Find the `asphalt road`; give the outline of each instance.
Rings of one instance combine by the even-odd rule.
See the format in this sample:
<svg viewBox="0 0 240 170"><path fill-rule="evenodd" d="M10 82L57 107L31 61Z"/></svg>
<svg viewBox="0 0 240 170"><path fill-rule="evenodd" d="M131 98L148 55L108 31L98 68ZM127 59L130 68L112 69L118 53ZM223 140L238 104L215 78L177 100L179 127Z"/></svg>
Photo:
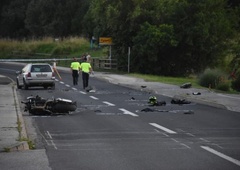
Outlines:
<svg viewBox="0 0 240 170"><path fill-rule="evenodd" d="M24 100L27 96L34 95L39 95L45 98L60 97L77 101L78 105L77 111L68 115L44 116L34 116L24 113L24 118L28 128L29 136L35 140L37 149L41 149L45 148L49 162L49 166L53 169L63 170L68 169L117 169L135 169L139 170L144 169L228 169L239 169L240 151L240 117L239 113L233 112L227 110L194 103L183 105L179 105L171 104L171 98L157 95L158 100L166 101L166 106L149 107L148 102L148 97L155 94L144 91L138 91L133 89L112 84L94 77L90 77L90 84L94 87L96 91L90 93L83 90L80 81L78 86L73 86L70 72L60 72L62 79L57 81L55 90L45 90L42 88L32 88L28 90L18 90L19 99ZM0 73L15 79L15 71L22 67L7 65L0 63ZM152 112L144 112L142 110L148 108L155 110Z"/></svg>

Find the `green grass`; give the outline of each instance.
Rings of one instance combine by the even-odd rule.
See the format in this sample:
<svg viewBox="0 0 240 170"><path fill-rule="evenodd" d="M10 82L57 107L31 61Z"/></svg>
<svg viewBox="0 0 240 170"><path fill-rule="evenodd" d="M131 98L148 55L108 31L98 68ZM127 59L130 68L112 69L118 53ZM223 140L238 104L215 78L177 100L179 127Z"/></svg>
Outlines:
<svg viewBox="0 0 240 170"><path fill-rule="evenodd" d="M131 76L144 79L145 81L149 81L165 83L168 84L179 85L179 86L185 83L191 82L189 83L191 83L193 87L198 88L204 88L202 87L198 84L198 81L196 77L170 77L160 76L150 75L146 75L135 73L130 73L132 74L128 74Z"/></svg>
<svg viewBox="0 0 240 170"><path fill-rule="evenodd" d="M95 45L93 49L90 48L90 42L86 39L79 37L71 37L61 40L56 41L50 37L45 37L40 40L36 39L20 41L13 40L7 39L0 39L0 59L20 58L19 56L13 55L12 56L13 52L17 52L21 54L29 54L20 57L24 59L47 58L71 58L75 57L80 58L84 53L88 53L94 58L106 58L108 53L109 47L103 47L99 48ZM198 84L198 80L196 76L194 77L170 77L151 75L144 75L135 73L131 73L130 76L132 76L144 79L146 81L162 82L163 83L177 85L181 85L188 82L192 83L192 86L196 88L203 88ZM59 61L58 64L60 66L69 67L71 61ZM112 72L118 74L113 70L102 70ZM43 54L50 54L50 56L46 55ZM44 55L35 55L37 54L42 54ZM125 74L124 72L119 74Z"/></svg>
<svg viewBox="0 0 240 170"><path fill-rule="evenodd" d="M0 58L19 58L15 56L14 57L13 52L21 54L30 54L32 59L33 58L40 57L42 58L47 56L39 56L34 54L49 54L53 56L62 56L71 58L74 57L79 57L83 55L84 53L88 53L93 57L105 57L107 53L105 48L100 48L102 49L97 48L91 49L90 46L90 42L86 39L78 37L71 37L61 40L55 41L53 38L47 37L40 40L34 40L36 39L29 40L19 41L7 39L0 39Z"/></svg>
<svg viewBox="0 0 240 170"><path fill-rule="evenodd" d="M130 73L129 76L132 76L137 78L141 78L145 80L145 81L154 82L158 82L167 84L176 85L180 86L181 85L185 83L191 82L193 88L209 89L198 84L198 80L197 77L168 77L162 76L150 75L134 73ZM229 94L240 94L240 93L232 89L229 89L229 91L223 91L215 89L210 89L216 92L224 93Z"/></svg>
<svg viewBox="0 0 240 170"><path fill-rule="evenodd" d="M20 122L18 118L17 124L17 128L20 135L19 134L19 139L17 140L22 141L26 141L28 143L29 149L35 149L35 145L34 142L27 138L22 136L21 133L22 135L22 125L21 120ZM5 152L9 152L11 150L9 148L5 148Z"/></svg>

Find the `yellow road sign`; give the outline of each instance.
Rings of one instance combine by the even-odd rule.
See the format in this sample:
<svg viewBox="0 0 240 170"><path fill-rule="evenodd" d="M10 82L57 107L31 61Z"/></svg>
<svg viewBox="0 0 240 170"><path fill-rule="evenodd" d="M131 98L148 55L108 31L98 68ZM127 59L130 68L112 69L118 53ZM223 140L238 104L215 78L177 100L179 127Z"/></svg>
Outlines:
<svg viewBox="0 0 240 170"><path fill-rule="evenodd" d="M99 40L99 45L112 45L112 38L110 37L100 37Z"/></svg>

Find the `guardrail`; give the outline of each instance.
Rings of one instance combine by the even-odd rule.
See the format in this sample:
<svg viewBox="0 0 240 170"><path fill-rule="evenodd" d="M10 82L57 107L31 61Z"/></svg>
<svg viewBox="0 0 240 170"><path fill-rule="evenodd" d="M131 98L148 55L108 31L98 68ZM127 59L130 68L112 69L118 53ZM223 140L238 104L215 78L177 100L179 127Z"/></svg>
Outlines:
<svg viewBox="0 0 240 170"><path fill-rule="evenodd" d="M106 59L92 58L92 62L91 63L93 68L96 69L108 69L106 70L115 69L116 71L117 67L117 60L113 59ZM67 61L72 61L72 58L54 58L48 59L50 58L46 58L42 59L0 59L0 62L47 62L45 61L50 62Z"/></svg>
<svg viewBox="0 0 240 170"><path fill-rule="evenodd" d="M48 59L44 58L46 59L0 59L0 62L29 62L34 61L32 62L39 61L54 61L52 62L57 61L68 61L73 59L68 58L70 59L66 58L62 59L56 58Z"/></svg>
<svg viewBox="0 0 240 170"><path fill-rule="evenodd" d="M115 59L104 59L92 58L92 64L93 68L104 69L110 69L108 70L113 69L117 69L117 60Z"/></svg>
<svg viewBox="0 0 240 170"><path fill-rule="evenodd" d="M62 55L55 55L47 53L25 53L21 51L13 51L9 54L9 58L12 58L10 59L0 59L0 62L58 62L58 64L66 66L67 66L71 63L68 61L72 61L72 57L66 57L67 53ZM92 59L91 64L94 69L109 69L107 70L113 69L117 69L117 60L115 59L107 59L93 58L92 56ZM62 62L62 61L66 61L67 62ZM80 61L80 58L79 59Z"/></svg>

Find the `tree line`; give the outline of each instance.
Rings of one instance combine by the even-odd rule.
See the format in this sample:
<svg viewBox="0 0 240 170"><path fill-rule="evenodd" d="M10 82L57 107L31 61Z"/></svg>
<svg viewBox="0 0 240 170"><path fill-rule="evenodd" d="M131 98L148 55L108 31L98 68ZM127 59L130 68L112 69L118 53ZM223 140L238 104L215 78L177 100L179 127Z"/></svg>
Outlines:
<svg viewBox="0 0 240 170"><path fill-rule="evenodd" d="M128 62L127 57L129 46L131 49L131 71L149 74L180 76L189 74L202 72L205 68L221 65L227 55L233 56L233 60L236 60L235 54L240 53L239 39L240 31L240 0L139 0L0 0L0 37L14 39L42 38L47 36L61 38L72 36L83 36L90 39L94 36L97 40L100 37L112 37L113 41L112 52L112 56L117 59L120 70L126 70Z"/></svg>

